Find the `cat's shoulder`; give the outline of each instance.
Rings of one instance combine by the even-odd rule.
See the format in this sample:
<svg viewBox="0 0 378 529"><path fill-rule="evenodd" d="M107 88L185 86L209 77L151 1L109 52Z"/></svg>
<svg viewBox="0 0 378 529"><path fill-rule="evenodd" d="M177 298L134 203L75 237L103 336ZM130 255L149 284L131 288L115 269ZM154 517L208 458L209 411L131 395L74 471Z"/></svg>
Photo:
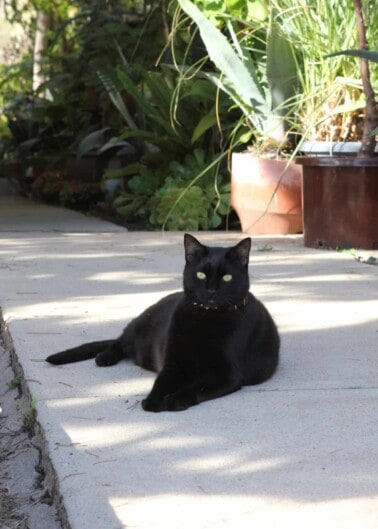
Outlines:
<svg viewBox="0 0 378 529"><path fill-rule="evenodd" d="M162 297L156 303L151 306L151 308L155 308L159 310L170 307L174 307L178 305L184 298L185 296L183 291L177 291Z"/></svg>

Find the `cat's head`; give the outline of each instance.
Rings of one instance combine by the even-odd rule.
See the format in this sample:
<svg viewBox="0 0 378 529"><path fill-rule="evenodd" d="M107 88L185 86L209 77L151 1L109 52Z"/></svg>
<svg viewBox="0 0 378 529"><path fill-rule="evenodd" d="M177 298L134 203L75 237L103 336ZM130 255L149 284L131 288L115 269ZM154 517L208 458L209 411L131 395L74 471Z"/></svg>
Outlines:
<svg viewBox="0 0 378 529"><path fill-rule="evenodd" d="M207 308L217 309L238 306L244 301L249 289L248 263L251 241L249 237L242 240L234 246L226 248L222 247L210 247L204 245L191 235L185 234L184 239L185 257L186 263L184 271L184 291L191 301Z"/></svg>

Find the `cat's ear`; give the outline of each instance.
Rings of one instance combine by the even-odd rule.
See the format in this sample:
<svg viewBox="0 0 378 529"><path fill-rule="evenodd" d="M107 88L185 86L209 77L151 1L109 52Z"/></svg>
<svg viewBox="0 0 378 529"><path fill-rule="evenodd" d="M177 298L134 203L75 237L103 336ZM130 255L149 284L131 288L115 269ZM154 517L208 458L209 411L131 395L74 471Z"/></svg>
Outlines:
<svg viewBox="0 0 378 529"><path fill-rule="evenodd" d="M206 255L207 251L206 247L199 242L196 238L189 234L184 234L184 238L185 258L187 262L191 262L195 259L201 258Z"/></svg>
<svg viewBox="0 0 378 529"><path fill-rule="evenodd" d="M248 265L249 261L249 255L251 247L251 238L247 237L241 241L235 246L231 248L229 252L229 256L233 259L240 261L242 265Z"/></svg>

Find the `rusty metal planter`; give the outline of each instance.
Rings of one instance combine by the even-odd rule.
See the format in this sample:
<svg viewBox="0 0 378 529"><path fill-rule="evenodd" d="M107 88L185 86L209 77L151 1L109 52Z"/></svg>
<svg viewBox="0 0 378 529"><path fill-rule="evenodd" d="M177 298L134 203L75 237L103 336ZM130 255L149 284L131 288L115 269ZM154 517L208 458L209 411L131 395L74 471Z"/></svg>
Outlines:
<svg viewBox="0 0 378 529"><path fill-rule="evenodd" d="M298 157L296 161L303 165L303 204L304 244L309 247L374 249L378 249L378 157L367 158L347 157Z"/></svg>

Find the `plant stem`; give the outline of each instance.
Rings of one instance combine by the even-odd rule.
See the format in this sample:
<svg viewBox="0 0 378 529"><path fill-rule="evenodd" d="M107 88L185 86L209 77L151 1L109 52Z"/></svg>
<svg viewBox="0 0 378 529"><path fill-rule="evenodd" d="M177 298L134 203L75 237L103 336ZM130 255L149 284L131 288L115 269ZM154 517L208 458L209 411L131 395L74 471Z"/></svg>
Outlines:
<svg viewBox="0 0 378 529"><path fill-rule="evenodd" d="M378 126L378 115L374 92L371 84L368 60L361 58L360 61L360 65L361 75L366 102L364 127L360 151L359 150L358 157L373 156L376 143L374 135L372 133L374 129ZM353 0L357 23L358 45L359 49L364 49L368 50L368 44L366 34L366 25L365 25L361 0Z"/></svg>

